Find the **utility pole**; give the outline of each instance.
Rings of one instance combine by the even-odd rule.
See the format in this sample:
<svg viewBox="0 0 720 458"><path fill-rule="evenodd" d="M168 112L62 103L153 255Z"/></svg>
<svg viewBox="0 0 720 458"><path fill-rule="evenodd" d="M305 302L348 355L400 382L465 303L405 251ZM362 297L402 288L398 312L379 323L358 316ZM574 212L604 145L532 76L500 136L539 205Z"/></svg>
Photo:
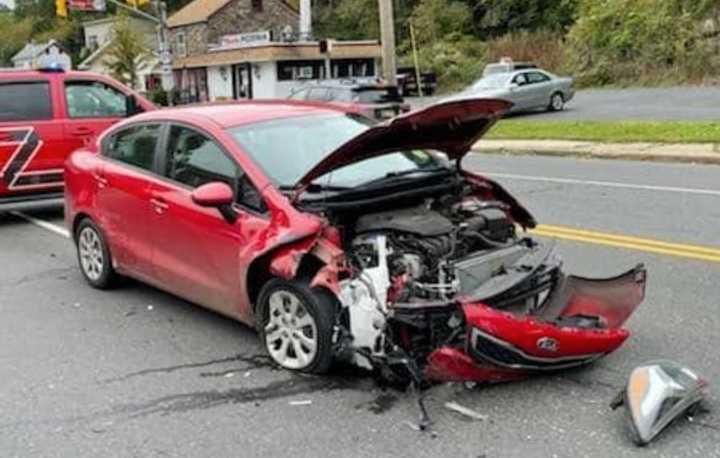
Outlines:
<svg viewBox="0 0 720 458"><path fill-rule="evenodd" d="M396 73L396 50L394 24L393 0L378 0L379 4L380 23L382 52L383 77L387 83L393 85L397 84Z"/></svg>

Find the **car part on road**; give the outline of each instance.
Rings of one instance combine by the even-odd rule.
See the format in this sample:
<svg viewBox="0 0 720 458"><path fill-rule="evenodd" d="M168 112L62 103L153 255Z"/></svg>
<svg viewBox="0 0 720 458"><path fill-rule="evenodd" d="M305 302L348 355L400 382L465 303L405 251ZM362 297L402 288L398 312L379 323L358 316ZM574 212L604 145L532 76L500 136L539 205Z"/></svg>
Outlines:
<svg viewBox="0 0 720 458"><path fill-rule="evenodd" d="M446 402L444 405L446 409L456 412L464 416L473 420L484 421L488 419L488 416L480 413L474 410L467 407L461 405L456 402Z"/></svg>
<svg viewBox="0 0 720 458"><path fill-rule="evenodd" d="M632 439L637 445L644 446L652 440L666 427L675 420L698 409L703 398L705 389L708 384L693 371L682 365L672 361L652 361L637 367L632 371L625 389L619 392L610 405L614 409L625 404L629 429Z"/></svg>

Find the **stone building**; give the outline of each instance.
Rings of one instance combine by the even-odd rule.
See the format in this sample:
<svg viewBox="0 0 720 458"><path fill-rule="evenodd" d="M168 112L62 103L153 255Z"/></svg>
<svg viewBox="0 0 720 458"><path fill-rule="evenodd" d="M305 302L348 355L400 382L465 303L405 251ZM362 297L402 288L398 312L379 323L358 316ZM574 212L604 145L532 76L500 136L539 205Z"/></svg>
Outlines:
<svg viewBox="0 0 720 458"><path fill-rule="evenodd" d="M319 43L299 34L300 15L295 6L285 0L195 0L171 16L168 21L168 33L173 59L174 79L182 102L198 102L228 99L255 98L285 98L298 83L330 77L338 78L375 76L381 47L376 41L334 42L322 53Z"/></svg>

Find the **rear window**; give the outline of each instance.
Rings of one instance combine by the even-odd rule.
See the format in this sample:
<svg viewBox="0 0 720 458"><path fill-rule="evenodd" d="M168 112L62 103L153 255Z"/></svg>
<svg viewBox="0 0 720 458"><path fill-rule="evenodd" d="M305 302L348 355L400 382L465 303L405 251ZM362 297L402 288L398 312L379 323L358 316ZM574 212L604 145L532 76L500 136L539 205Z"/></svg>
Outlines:
<svg viewBox="0 0 720 458"><path fill-rule="evenodd" d="M355 97L358 103L374 104L394 102L402 102L403 100L396 88L392 87L393 88L371 89L355 89Z"/></svg>
<svg viewBox="0 0 720 458"><path fill-rule="evenodd" d="M49 87L48 82L19 82L15 83L0 83L0 121L19 121L52 119L52 114Z"/></svg>

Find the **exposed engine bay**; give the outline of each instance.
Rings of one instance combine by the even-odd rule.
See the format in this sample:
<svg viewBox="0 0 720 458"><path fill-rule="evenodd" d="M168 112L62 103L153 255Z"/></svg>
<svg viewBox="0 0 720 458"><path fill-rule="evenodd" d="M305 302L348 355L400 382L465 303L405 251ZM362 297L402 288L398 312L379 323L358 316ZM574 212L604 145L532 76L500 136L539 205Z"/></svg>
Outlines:
<svg viewBox="0 0 720 458"><path fill-rule="evenodd" d="M563 336L539 335L530 350L522 349L475 323L469 323L469 316L478 310L517 320L520 326L536 320L557 330L614 331L642 299L633 285L640 285L643 292L645 275L641 266L623 276L601 282L609 287L596 292L597 281L563 275L560 258L553 254L553 244L541 243L521 234L502 203L469 195L425 199L421 204L377 212L364 212L351 224L345 224L346 252L352 274L340 282L343 323L356 364L381 371L390 378L419 379L423 372L432 376L432 356L445 356L439 351L456 351L467 359L468 371L485 365L500 373L498 380L512 378L519 371L554 370L587 363L604 354L605 350L565 353ZM610 322L599 312L617 299L628 311L618 323ZM582 297L593 298L589 307L573 306ZM612 334L610 346L620 344L625 337Z"/></svg>

